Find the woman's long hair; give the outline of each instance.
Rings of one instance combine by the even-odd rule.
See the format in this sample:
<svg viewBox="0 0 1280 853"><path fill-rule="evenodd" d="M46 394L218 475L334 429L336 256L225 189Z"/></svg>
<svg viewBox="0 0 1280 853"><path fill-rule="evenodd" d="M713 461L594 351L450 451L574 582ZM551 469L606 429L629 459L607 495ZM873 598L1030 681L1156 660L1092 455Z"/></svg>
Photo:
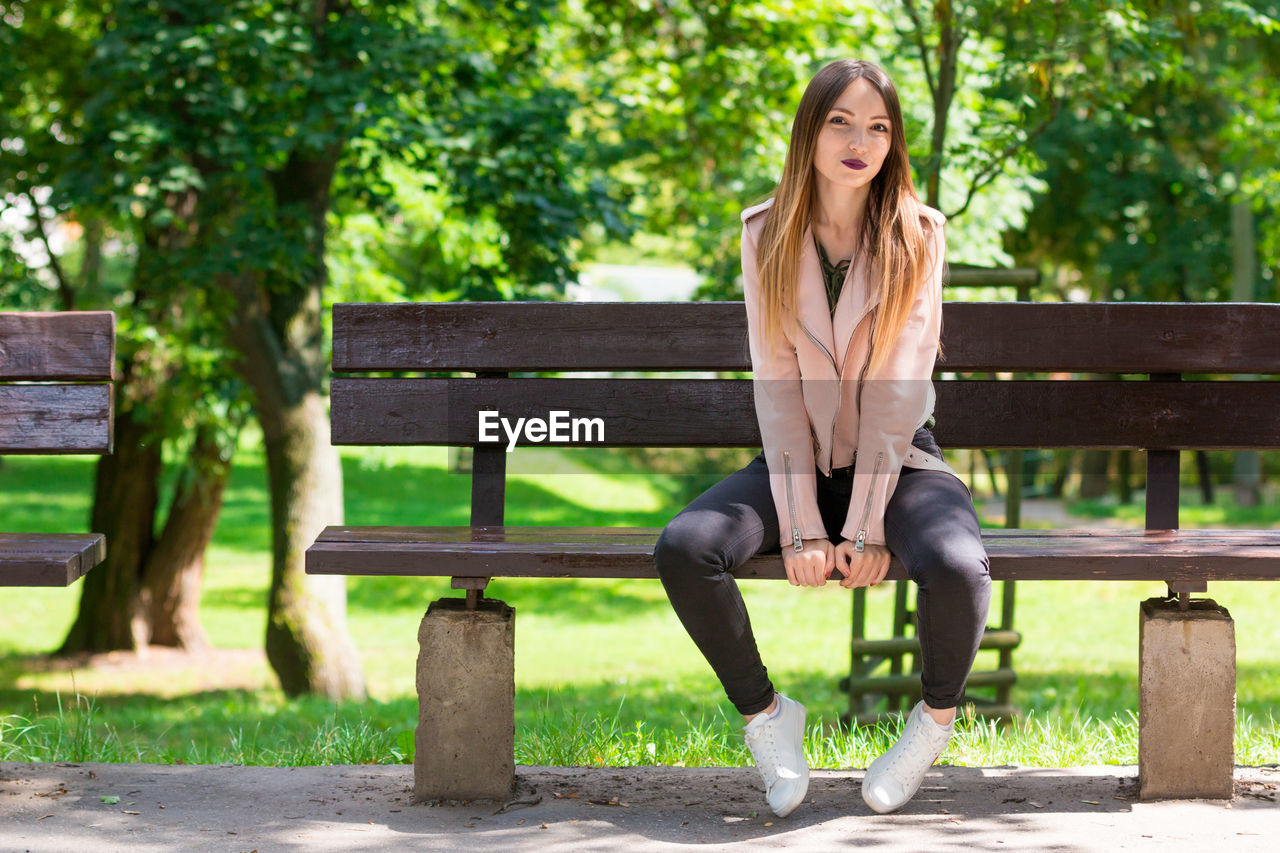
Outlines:
<svg viewBox="0 0 1280 853"><path fill-rule="evenodd" d="M784 317L795 330L795 287L805 231L809 225L816 200L815 152L818 138L832 105L853 81L862 77L872 84L883 98L891 121L891 144L881 170L872 180L858 251L869 261L870 289L880 295L872 345L871 376L885 361L893 342L902 332L918 289L928 281L931 273L927 243L920 218L919 199L913 185L900 104L895 87L883 70L866 60L838 60L822 68L809 83L797 109L781 179L773 194L774 200L759 238L757 252L765 340L774 340Z"/></svg>

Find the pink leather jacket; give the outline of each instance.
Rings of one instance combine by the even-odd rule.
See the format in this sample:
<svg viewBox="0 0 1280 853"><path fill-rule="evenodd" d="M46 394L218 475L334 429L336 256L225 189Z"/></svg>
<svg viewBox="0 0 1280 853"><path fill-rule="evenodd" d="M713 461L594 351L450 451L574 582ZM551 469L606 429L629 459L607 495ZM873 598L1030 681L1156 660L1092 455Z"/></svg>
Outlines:
<svg viewBox="0 0 1280 853"><path fill-rule="evenodd" d="M940 332L945 216L921 203L932 260L932 277L918 295L905 326L884 366L871 376L865 375L875 314L864 262L850 269L832 317L811 229L806 231L799 267L797 310L801 331L794 341L784 329L768 356L763 345L756 243L773 199L742 211L741 253L755 404L783 545L801 550L803 539L830 538L818 509L816 468L828 477L833 467L855 466L850 504L841 534L861 551L867 543L885 545L884 512L904 466L957 473L944 461L911 445L914 433L933 413L935 398L932 377Z"/></svg>

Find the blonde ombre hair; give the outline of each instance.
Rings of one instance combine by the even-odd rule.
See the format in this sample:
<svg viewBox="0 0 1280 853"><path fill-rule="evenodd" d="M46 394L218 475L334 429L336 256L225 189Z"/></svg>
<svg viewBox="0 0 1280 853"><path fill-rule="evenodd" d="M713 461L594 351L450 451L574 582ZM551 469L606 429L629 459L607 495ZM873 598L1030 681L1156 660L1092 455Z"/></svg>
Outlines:
<svg viewBox="0 0 1280 853"><path fill-rule="evenodd" d="M932 278L928 244L921 220L920 201L913 184L900 104L895 87L885 72L873 63L860 60L840 60L823 67L808 84L797 109L781 179L772 195L774 199L758 241L757 254L765 341L774 341L784 317L795 332L795 286L805 233L816 201L814 157L818 138L832 105L855 79L866 79L881 95L891 120L891 146L879 173L872 179L859 250L869 261L871 292L879 294L868 376L884 364L894 340L901 334L918 290Z"/></svg>

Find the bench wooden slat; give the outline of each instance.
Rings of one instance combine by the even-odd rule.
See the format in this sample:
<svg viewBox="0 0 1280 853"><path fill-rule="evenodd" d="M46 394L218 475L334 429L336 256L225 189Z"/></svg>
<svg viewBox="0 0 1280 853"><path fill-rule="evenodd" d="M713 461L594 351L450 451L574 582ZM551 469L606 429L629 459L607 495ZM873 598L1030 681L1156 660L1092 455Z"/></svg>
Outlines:
<svg viewBox="0 0 1280 853"><path fill-rule="evenodd" d="M106 557L105 537L100 534L46 534L0 533L0 586L67 586L76 581Z"/></svg>
<svg viewBox="0 0 1280 853"><path fill-rule="evenodd" d="M109 380L113 378L115 350L115 316L111 311L85 311L81 312L0 312L0 380Z"/></svg>
<svg viewBox="0 0 1280 853"><path fill-rule="evenodd" d="M603 418L605 442L567 442L558 446L759 447L760 437L753 405L751 380L479 378L408 378L335 377L332 382L331 428L335 445L474 445L478 437L478 411L493 409L509 420L531 416L547 419L549 410L565 410L574 418ZM1280 381L1195 382L999 380L935 381L937 425L933 431L941 447L1069 447L1163 449L1235 449L1280 447ZM1080 412L1107 412L1109 416L1082 420Z"/></svg>
<svg viewBox="0 0 1280 853"><path fill-rule="evenodd" d="M463 370L467 371L606 370L749 369L744 307L741 302L667 303L466 303L334 304L332 369L336 372L379 370Z"/></svg>
<svg viewBox="0 0 1280 853"><path fill-rule="evenodd" d="M383 371L750 370L745 311L742 302L660 303L489 303L336 304L333 309L333 368L335 372ZM1280 373L1280 303L983 303L949 302L944 304L943 343L947 358L937 369L951 371L1063 371L1109 373L1219 373L1226 364L1237 373Z"/></svg>
<svg viewBox="0 0 1280 853"><path fill-rule="evenodd" d="M113 385L105 384L68 384L0 385L0 453L46 454L111 453L113 445Z"/></svg>
<svg viewBox="0 0 1280 853"><path fill-rule="evenodd" d="M652 555L659 528L483 527L327 527L305 556L307 573L324 574L486 577L656 578ZM991 576L997 580L1251 580L1275 578L1280 570L1280 539L1266 531L1232 530L1180 530L1164 531L1075 529L1055 530L1020 530L984 529L983 538L991 563ZM734 573L739 578L786 578L778 554L754 558ZM903 566L895 557L892 561L888 579L906 580Z"/></svg>

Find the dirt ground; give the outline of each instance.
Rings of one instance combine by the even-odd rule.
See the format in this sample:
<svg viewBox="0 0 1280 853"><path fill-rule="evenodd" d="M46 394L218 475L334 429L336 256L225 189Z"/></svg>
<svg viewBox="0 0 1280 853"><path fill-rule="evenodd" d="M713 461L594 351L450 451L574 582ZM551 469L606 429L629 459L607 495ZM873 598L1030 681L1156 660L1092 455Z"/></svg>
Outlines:
<svg viewBox="0 0 1280 853"><path fill-rule="evenodd" d="M727 849L835 850L870 847L893 851L1007 850L1050 851L1169 850L1222 852L1275 850L1280 829L1280 768L1237 768L1234 800L1137 801L1135 767L1031 768L934 768L916 798L901 811L888 816L871 814L858 795L862 771L815 771L808 800L789 818L777 819L765 807L758 774L751 768L518 768L518 789L508 802L411 803L412 769L406 766L262 767L75 764L0 764L0 851L52 853L99 851L338 851L458 850L505 851Z"/></svg>

